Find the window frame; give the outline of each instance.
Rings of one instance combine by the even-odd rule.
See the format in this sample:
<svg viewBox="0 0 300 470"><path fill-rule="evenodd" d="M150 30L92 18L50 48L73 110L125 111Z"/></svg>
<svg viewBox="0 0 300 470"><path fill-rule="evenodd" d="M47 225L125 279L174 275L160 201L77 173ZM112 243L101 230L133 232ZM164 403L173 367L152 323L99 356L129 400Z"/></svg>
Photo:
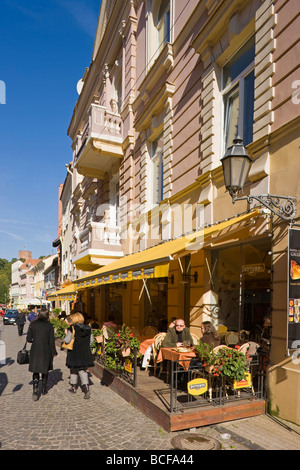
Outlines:
<svg viewBox="0 0 300 470"><path fill-rule="evenodd" d="M159 142L161 138L163 142L164 137L163 130L155 138L151 143L150 151L151 173L151 195L150 199L152 208L156 206L163 200L164 196L163 197L164 189L164 173L163 152L164 148L162 142L162 146L157 152L157 148L154 152L154 146L155 142ZM157 184L155 184L155 166L158 170Z"/></svg>
<svg viewBox="0 0 300 470"><path fill-rule="evenodd" d="M245 82L246 78L250 76L254 72L255 68L255 60L252 60L245 69L236 76L227 86L223 88L224 84L224 72L225 68L229 61L223 66L222 71L222 92L223 114L223 140L224 152L233 144L228 141L228 131L229 125L228 116L229 106L228 106L230 98L238 91L239 102L238 119L237 123L238 127L237 135L244 140L245 109ZM246 142L245 146L246 145L251 142ZM252 138L253 136L253 128L252 130ZM239 51L238 52L234 55L238 55ZM253 97L253 103L254 101L254 95ZM237 61L239 60L237 57Z"/></svg>
<svg viewBox="0 0 300 470"><path fill-rule="evenodd" d="M163 0L161 0L159 7L156 13L154 22L157 33L157 50L159 54L165 45L170 42L171 36L171 1L169 1L164 10L160 18L158 17ZM163 36L161 39L161 33L162 32Z"/></svg>
<svg viewBox="0 0 300 470"><path fill-rule="evenodd" d="M169 4L161 18L161 23L165 18L167 10L168 12L168 36L161 45L160 42L158 24L158 15L160 10L161 4L163 0L146 0L146 64L145 68L147 73L155 62L166 45L168 43L172 44L173 40L173 27L174 7L173 0L169 0Z"/></svg>

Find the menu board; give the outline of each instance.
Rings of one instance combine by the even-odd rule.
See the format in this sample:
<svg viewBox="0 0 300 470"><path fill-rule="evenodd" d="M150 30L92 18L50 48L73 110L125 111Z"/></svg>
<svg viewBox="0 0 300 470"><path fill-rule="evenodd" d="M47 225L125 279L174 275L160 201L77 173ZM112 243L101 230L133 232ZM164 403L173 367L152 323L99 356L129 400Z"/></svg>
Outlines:
<svg viewBox="0 0 300 470"><path fill-rule="evenodd" d="M300 230L298 229L289 228L288 247L288 318L287 345L288 349L297 349L297 340L299 343L300 337Z"/></svg>

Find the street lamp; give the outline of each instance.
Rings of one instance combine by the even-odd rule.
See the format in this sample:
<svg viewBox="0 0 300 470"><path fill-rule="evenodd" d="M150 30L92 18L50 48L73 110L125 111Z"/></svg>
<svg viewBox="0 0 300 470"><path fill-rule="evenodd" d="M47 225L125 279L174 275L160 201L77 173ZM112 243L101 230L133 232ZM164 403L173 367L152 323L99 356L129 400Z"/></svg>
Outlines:
<svg viewBox="0 0 300 470"><path fill-rule="evenodd" d="M239 137L233 140L233 145L228 148L224 156L221 160L223 168L225 186L232 198L232 202L234 203L241 200L247 200L250 205L255 199L258 203L268 208L271 212L285 220L292 222L296 213L295 204L296 198L268 194L256 195L250 195L242 197L237 197L239 193L243 190L244 185L249 172L252 161L245 147L241 138Z"/></svg>

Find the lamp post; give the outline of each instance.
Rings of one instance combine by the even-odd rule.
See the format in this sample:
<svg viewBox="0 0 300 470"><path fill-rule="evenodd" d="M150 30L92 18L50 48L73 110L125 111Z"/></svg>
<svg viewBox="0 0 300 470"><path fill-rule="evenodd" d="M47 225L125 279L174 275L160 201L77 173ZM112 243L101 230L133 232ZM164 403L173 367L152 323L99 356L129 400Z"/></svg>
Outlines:
<svg viewBox="0 0 300 470"><path fill-rule="evenodd" d="M225 186L232 198L232 202L234 203L241 200L247 200L250 205L255 199L258 203L268 208L274 214L287 221L293 222L296 211L295 206L296 198L268 194L256 195L250 195L242 197L237 197L240 192L242 191L251 166L252 161L245 147L241 138L237 137L233 142L232 146L228 148L224 156L221 160L223 168Z"/></svg>

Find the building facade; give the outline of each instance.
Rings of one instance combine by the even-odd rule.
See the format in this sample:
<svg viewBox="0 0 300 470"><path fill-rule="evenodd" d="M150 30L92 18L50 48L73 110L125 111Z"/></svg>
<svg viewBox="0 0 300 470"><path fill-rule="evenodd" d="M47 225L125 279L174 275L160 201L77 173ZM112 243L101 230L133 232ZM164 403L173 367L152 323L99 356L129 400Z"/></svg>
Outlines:
<svg viewBox="0 0 300 470"><path fill-rule="evenodd" d="M78 84L80 93L68 131L73 147L71 212L72 238L69 255L79 274L72 287L83 310L101 323L112 314L118 323L141 328L150 323L162 330L172 316L183 318L199 337L202 320L210 320L216 325L225 324L230 331L249 331L267 315L272 317L272 330L269 380L271 409L279 410L282 417L300 422L300 410L295 414L295 401L300 385L299 366L293 352L300 340L299 321L288 312L288 241L290 228L297 229L298 215L291 225L261 204L244 199L234 204L225 187L221 158L239 135L250 154L252 163L244 190L245 195L271 194L299 198L299 83L300 4L292 0L156 0L108 1L102 0L91 64Z"/></svg>

